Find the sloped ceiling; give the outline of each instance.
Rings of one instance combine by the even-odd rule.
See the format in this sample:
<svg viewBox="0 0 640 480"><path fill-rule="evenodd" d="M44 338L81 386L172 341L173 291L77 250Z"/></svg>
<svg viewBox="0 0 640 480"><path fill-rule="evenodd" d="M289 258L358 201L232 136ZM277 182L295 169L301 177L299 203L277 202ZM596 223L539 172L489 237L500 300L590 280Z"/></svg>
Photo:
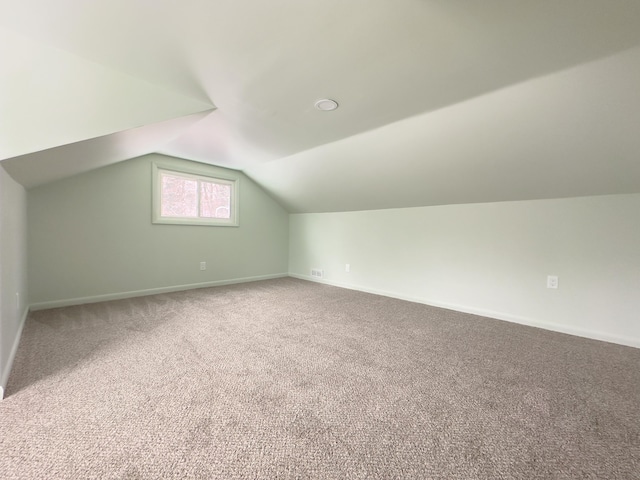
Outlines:
<svg viewBox="0 0 640 480"><path fill-rule="evenodd" d="M640 192L638 149L640 62L640 2L617 0L485 0L477 3L466 0L325 0L321 2L240 0L118 0L87 2L83 0L0 0L0 158L8 172L28 187L146 153L158 152L245 171L293 212L330 211L632 192ZM336 98L341 108L331 113L313 109L314 100L325 97Z"/></svg>
<svg viewBox="0 0 640 480"><path fill-rule="evenodd" d="M208 112L203 112L143 126L40 151L7 159L3 163L7 171L18 181L28 188L40 185L124 160L153 152L160 146L171 141L174 137L197 122L205 118Z"/></svg>
<svg viewBox="0 0 640 480"><path fill-rule="evenodd" d="M178 92L173 91L34 41L6 30L0 30L0 77L2 84L0 91L0 158L4 159L124 130L193 113L213 110L213 104L192 99Z"/></svg>

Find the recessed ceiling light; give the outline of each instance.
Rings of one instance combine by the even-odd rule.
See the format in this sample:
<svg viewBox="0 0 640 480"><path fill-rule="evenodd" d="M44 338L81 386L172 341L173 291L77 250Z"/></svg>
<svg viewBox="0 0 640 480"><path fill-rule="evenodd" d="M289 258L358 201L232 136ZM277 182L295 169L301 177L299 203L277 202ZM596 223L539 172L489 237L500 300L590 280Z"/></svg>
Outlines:
<svg viewBox="0 0 640 480"><path fill-rule="evenodd" d="M338 104L336 101L329 99L322 99L317 101L316 100L315 106L318 110L325 111L330 111L334 110L338 108Z"/></svg>

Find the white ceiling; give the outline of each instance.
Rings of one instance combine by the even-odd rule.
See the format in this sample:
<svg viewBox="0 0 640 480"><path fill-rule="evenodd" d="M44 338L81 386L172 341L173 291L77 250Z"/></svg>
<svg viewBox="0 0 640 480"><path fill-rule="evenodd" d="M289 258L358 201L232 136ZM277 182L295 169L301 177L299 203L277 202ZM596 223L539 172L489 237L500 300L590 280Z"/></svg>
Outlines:
<svg viewBox="0 0 640 480"><path fill-rule="evenodd" d="M94 0L0 0L0 158L8 172L24 185L31 186L154 151L246 171L292 211L329 211L634 192L640 192L638 128L640 124L640 2L624 0L394 0L309 1L291 0ZM336 98L341 108L331 113L314 110L313 101L323 97Z"/></svg>

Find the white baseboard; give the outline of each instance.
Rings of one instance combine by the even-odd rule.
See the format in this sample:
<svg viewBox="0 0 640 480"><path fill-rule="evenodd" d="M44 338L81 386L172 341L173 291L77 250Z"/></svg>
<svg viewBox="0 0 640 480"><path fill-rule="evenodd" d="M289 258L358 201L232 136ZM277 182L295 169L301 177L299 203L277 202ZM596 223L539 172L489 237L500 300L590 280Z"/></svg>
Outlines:
<svg viewBox="0 0 640 480"><path fill-rule="evenodd" d="M30 310L33 311L92 303L137 297L202 288L243 283L277 278L288 277L288 273L273 274L239 278L206 282L148 289L91 296L61 300L50 301L35 303L30 305Z"/></svg>
<svg viewBox="0 0 640 480"><path fill-rule="evenodd" d="M4 395L9 377L15 357L17 352L21 337L24 326L26 322L26 319L30 310L27 306L24 310L16 336L13 343L7 363L1 373L0 380L0 400L4 399Z"/></svg>
<svg viewBox="0 0 640 480"><path fill-rule="evenodd" d="M334 286L413 302L491 318L567 334L597 340L633 347L640 348L640 338L632 338L571 326L508 314L501 312L442 302L431 299L420 298L404 295L400 293L374 289L358 285L332 281L299 274L289 273L289 276L300 279Z"/></svg>

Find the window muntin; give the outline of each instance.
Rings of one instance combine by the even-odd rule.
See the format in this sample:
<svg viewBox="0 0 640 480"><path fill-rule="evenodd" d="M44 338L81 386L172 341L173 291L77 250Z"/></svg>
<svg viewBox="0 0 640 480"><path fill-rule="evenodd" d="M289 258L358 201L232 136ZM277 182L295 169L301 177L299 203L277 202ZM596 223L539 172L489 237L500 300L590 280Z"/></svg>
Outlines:
<svg viewBox="0 0 640 480"><path fill-rule="evenodd" d="M223 178L164 168L154 164L153 223L183 224L192 225L208 225L237 226L237 179Z"/></svg>

